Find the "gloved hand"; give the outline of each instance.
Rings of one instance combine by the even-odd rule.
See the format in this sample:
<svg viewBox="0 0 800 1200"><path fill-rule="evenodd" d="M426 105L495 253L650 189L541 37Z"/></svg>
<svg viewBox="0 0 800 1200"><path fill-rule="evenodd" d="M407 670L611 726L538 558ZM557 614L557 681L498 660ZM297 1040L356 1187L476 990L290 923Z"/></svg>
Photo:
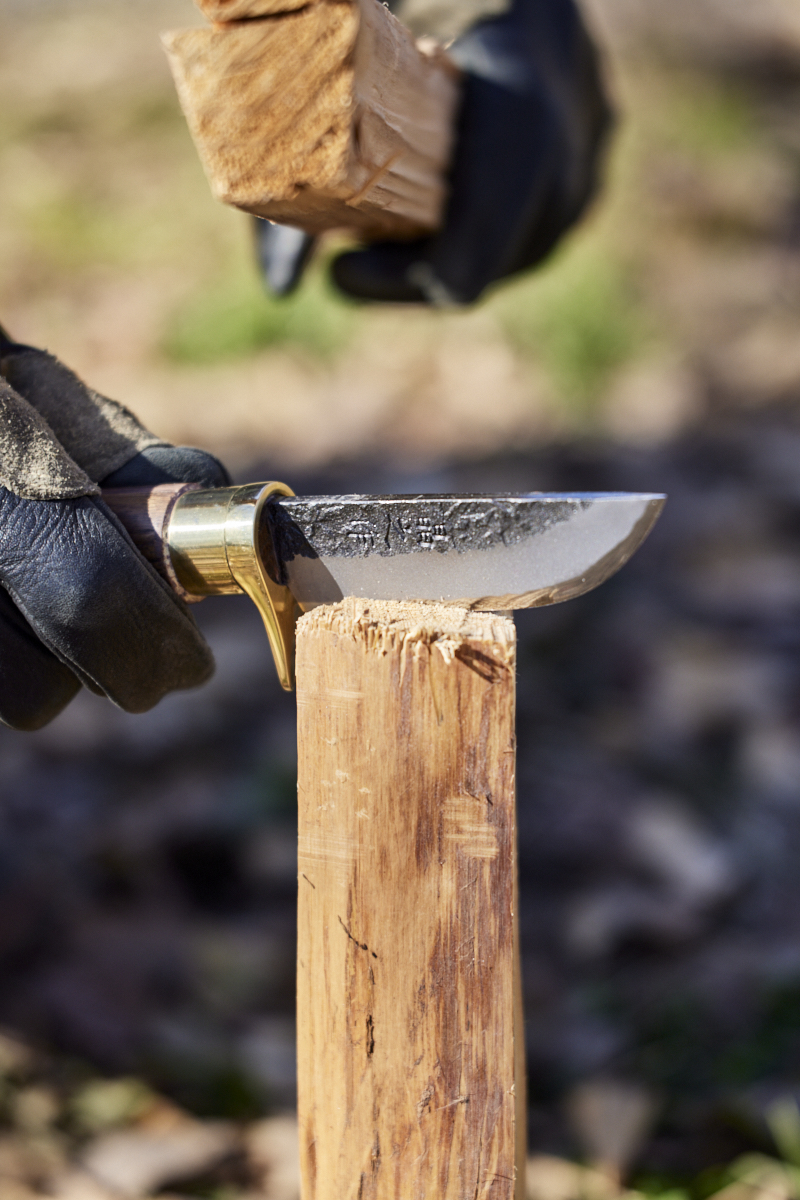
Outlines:
<svg viewBox="0 0 800 1200"><path fill-rule="evenodd" d="M99 497L100 486L131 486L175 481L222 487L230 480L219 461L196 449L171 446L149 433L128 410L92 391L55 358L42 351L15 343L0 330L0 720L16 729L34 730L52 720L84 685L132 713L153 707L168 691L203 684L213 672L213 657L187 608L141 555L118 520Z"/></svg>
<svg viewBox="0 0 800 1200"><path fill-rule="evenodd" d="M357 298L396 302L473 303L490 284L534 265L548 254L564 231L577 219L596 187L600 154L610 123L610 112L603 94L596 54L573 0L515 0L506 14L479 22L449 48L450 55L466 74L446 221L437 235L410 243L383 243L342 255L333 263L333 277L342 290Z"/></svg>
<svg viewBox="0 0 800 1200"><path fill-rule="evenodd" d="M596 52L586 32L574 0L513 0L508 13L479 21L447 49L465 75L449 202L443 228L436 235L411 242L383 242L339 256L332 265L333 278L342 291L356 298L377 301L468 305L491 284L533 266L547 255L564 231L577 219L595 190L601 153L611 121L600 78ZM274 227L266 235L260 252L266 275L288 281L272 289L282 295L294 289L309 252L309 239L295 233L298 268L285 265L287 242ZM271 257L280 263L269 271Z"/></svg>

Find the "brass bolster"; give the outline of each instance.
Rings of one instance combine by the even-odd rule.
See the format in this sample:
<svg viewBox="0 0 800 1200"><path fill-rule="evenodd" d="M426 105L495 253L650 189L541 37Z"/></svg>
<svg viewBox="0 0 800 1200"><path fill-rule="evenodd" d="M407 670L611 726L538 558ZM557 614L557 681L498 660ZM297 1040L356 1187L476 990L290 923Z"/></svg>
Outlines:
<svg viewBox="0 0 800 1200"><path fill-rule="evenodd" d="M270 551L268 526L262 518L262 509L272 496L293 496L293 491L281 482L268 482L231 488L188 491L178 497L169 515L164 536L175 575L186 592L196 596L216 595L245 592L257 606L264 622L281 684L287 690L292 690L294 677L294 650L296 605L289 589L271 580L263 556Z"/></svg>

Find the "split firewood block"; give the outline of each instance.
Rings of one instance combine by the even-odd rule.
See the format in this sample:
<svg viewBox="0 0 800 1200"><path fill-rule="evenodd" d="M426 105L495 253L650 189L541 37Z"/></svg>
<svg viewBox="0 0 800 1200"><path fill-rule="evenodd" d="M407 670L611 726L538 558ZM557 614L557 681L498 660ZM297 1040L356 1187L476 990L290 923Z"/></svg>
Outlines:
<svg viewBox="0 0 800 1200"><path fill-rule="evenodd" d="M510 618L444 606L348 599L310 612L298 623L297 670L299 770L298 1095L303 1200L522 1200L525 1136L523 1032L517 930L515 787L515 629Z"/></svg>
<svg viewBox="0 0 800 1200"><path fill-rule="evenodd" d="M377 0L197 0L213 25L167 33L163 37L184 112L215 197L226 203L268 219L316 233L333 228L353 229L366 238L410 238L436 229L442 220L459 94L458 72L443 50L428 39L416 43L410 32Z"/></svg>

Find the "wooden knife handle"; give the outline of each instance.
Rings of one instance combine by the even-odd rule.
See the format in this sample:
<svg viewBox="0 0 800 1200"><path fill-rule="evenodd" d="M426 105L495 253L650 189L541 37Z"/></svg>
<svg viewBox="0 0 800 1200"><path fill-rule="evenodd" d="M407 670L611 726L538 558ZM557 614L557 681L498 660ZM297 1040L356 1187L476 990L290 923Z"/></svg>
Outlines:
<svg viewBox="0 0 800 1200"><path fill-rule="evenodd" d="M195 483L176 483L152 486L103 489L101 498L118 518L142 554L183 600L189 603L197 603L205 597L191 594L180 583L175 573L165 535L171 513L178 498L188 492L200 490L200 485Z"/></svg>

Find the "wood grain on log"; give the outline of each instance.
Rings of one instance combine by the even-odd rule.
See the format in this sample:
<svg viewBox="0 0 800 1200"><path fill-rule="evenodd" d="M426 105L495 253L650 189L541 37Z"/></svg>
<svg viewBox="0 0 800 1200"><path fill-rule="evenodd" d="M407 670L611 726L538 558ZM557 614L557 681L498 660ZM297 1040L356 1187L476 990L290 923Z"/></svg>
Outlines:
<svg viewBox="0 0 800 1200"><path fill-rule="evenodd" d="M368 237L411 237L435 228L441 223L459 88L456 71L444 51L432 45L426 52L378 0L315 0L298 8L292 0L202 0L201 8L218 23L208 27L174 32L163 36L184 112L215 196L222 201L258 215L312 232L349 227Z"/></svg>
<svg viewBox="0 0 800 1200"><path fill-rule="evenodd" d="M197 5L209 20L216 23L250 19L281 14L308 6L309 0L195 0ZM320 0L310 0L311 3L316 3ZM322 2L331 2L331 0L322 0Z"/></svg>
<svg viewBox="0 0 800 1200"><path fill-rule="evenodd" d="M524 1089L516 918L514 681L515 631L509 618L446 607L349 599L309 613L299 622L297 652L299 775L298 1075L303 1200L508 1200L521 1195L524 1155Z"/></svg>

